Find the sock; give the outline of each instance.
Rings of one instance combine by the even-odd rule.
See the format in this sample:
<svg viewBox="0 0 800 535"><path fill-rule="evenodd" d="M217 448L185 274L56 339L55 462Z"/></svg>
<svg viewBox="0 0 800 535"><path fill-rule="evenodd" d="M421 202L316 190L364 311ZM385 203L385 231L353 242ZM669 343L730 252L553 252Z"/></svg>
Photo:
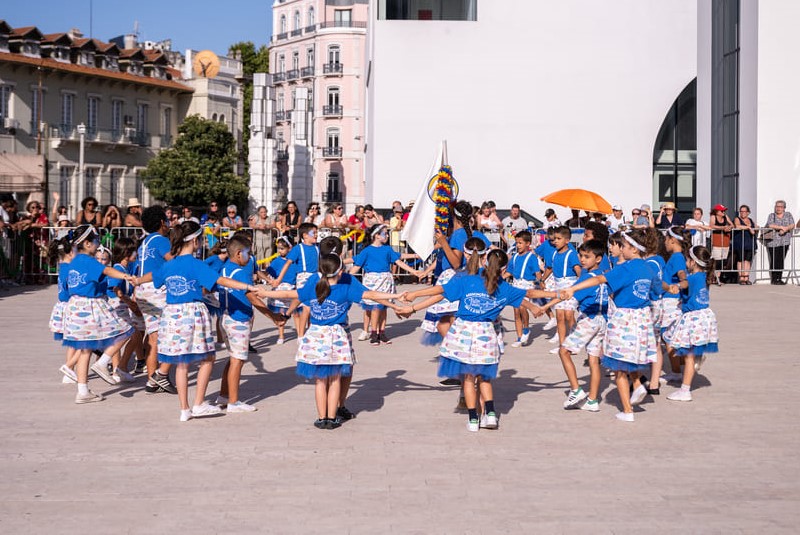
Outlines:
<svg viewBox="0 0 800 535"><path fill-rule="evenodd" d="M477 413L477 409L473 408L474 409L468 409L469 416L469 420L477 420L478 418Z"/></svg>
<svg viewBox="0 0 800 535"><path fill-rule="evenodd" d="M681 386L681 390L684 391L689 392L691 388L691 386L690 385L682 384Z"/></svg>
<svg viewBox="0 0 800 535"><path fill-rule="evenodd" d="M161 373L160 371L156 370L154 374L155 375L157 375L159 377L166 377L166 375Z"/></svg>
<svg viewBox="0 0 800 535"><path fill-rule="evenodd" d="M485 401L485 411L487 414L495 412L494 404L493 400L488 400L490 401Z"/></svg>
<svg viewBox="0 0 800 535"><path fill-rule="evenodd" d="M83 395L85 395L89 393L88 384L86 383L78 383L78 394Z"/></svg>
<svg viewBox="0 0 800 535"><path fill-rule="evenodd" d="M524 328L523 331L523 335L528 335L530 333L530 329L528 328Z"/></svg>
<svg viewBox="0 0 800 535"><path fill-rule="evenodd" d="M579 386L577 389L570 391L574 394L577 394L581 392L582 391L582 387Z"/></svg>
<svg viewBox="0 0 800 535"><path fill-rule="evenodd" d="M107 366L111 361L111 356L105 353L103 353L97 360L96 364L100 366Z"/></svg>
<svg viewBox="0 0 800 535"><path fill-rule="evenodd" d="M596 399L587 399L587 404L597 404L598 402L598 400Z"/></svg>

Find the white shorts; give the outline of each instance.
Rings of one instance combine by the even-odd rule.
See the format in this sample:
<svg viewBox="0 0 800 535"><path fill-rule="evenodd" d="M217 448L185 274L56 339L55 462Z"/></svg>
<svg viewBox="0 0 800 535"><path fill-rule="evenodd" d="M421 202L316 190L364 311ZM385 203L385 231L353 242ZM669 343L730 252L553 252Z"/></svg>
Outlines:
<svg viewBox="0 0 800 535"><path fill-rule="evenodd" d="M559 290L569 288L577 282L577 277L561 277L559 278L554 278L553 290ZM573 297L571 298L553 305L553 309L557 310L576 311L578 307L578 301Z"/></svg>
<svg viewBox="0 0 800 535"><path fill-rule="evenodd" d="M602 314L598 314L593 318L586 316L582 316L561 346L571 353L576 354L585 348L589 356L601 357L603 349L603 343L606 327L606 321Z"/></svg>
<svg viewBox="0 0 800 535"><path fill-rule="evenodd" d="M226 345L229 353L229 357L244 361L248 360L249 347L253 322L253 318L247 321L239 321L234 319L226 313L222 314L222 327L226 335Z"/></svg>

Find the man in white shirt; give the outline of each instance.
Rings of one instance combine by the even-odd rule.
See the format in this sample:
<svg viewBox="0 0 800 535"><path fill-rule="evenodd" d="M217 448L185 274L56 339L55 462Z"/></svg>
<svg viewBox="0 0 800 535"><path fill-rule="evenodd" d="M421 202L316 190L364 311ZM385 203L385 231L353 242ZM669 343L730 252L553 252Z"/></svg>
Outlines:
<svg viewBox="0 0 800 535"><path fill-rule="evenodd" d="M622 207L619 205L614 205L612 208L612 214L606 218L606 225L608 226L611 233L618 231L620 226L626 224L624 213Z"/></svg>
<svg viewBox="0 0 800 535"><path fill-rule="evenodd" d="M513 238L517 232L528 229L528 224L524 219L520 217L520 206L517 204L513 204L510 211L510 215L504 218L502 221L504 232L504 237L509 246L513 242Z"/></svg>
<svg viewBox="0 0 800 535"><path fill-rule="evenodd" d="M198 218L194 217L191 208L187 207L184 207L182 213L183 214L179 221L181 223L188 221L192 221L198 224L201 224Z"/></svg>
<svg viewBox="0 0 800 535"><path fill-rule="evenodd" d="M688 230L693 230L692 239L692 245L695 246L699 245L702 246L707 246L707 231L710 227L708 222L703 220L703 212L702 208L697 207L693 210L693 214L692 218L687 219L685 223L685 228Z"/></svg>

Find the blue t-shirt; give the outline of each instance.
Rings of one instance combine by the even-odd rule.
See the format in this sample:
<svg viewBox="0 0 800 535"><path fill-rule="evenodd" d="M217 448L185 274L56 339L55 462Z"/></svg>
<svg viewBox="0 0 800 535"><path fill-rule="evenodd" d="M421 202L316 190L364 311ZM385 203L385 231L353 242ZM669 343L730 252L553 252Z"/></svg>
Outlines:
<svg viewBox="0 0 800 535"><path fill-rule="evenodd" d="M360 302L366 289L361 283L349 274L343 273L338 283L331 286L331 293L322 303L318 302L315 289L316 284L319 280L319 275L312 275L303 288L298 290L298 299L310 309L310 323L316 325L347 325L347 314L352 304Z"/></svg>
<svg viewBox="0 0 800 535"><path fill-rule="evenodd" d="M574 249L568 246L565 252L561 252L555 251L553 255L552 264L552 269L554 277L558 278L577 277L575 266L580 267L579 255Z"/></svg>
<svg viewBox="0 0 800 535"><path fill-rule="evenodd" d="M267 274L273 278L277 278L280 274L287 261L284 257L279 256L272 260L266 270ZM282 282L294 285L296 284L297 266L292 262L287 270Z"/></svg>
<svg viewBox="0 0 800 535"><path fill-rule="evenodd" d="M158 233L154 233L146 236L140 245L138 251L138 259L139 265L138 274L141 276L154 271L162 266L166 261L164 257L170 252L170 243L167 238Z"/></svg>
<svg viewBox="0 0 800 535"><path fill-rule="evenodd" d="M543 260L545 268L552 268L552 262L553 256L556 251L555 247L552 244L549 240L545 239L545 241L535 248L534 252Z"/></svg>
<svg viewBox="0 0 800 535"><path fill-rule="evenodd" d="M292 261L297 267L298 273L303 272L314 273L318 271L319 249L316 245L307 245L301 243L290 250L286 258Z"/></svg>
<svg viewBox="0 0 800 535"><path fill-rule="evenodd" d="M464 228L459 228L453 232L448 242L452 250L462 252L461 264L454 269L459 269L466 265L466 260L463 254L463 249L465 244L468 240L470 238ZM471 236L479 238L483 241L487 248L491 247L491 243L485 235L478 231L473 231ZM442 269L444 270L453 268L446 255L442 251Z"/></svg>
<svg viewBox="0 0 800 535"><path fill-rule="evenodd" d="M606 317L608 309L608 290L606 284L601 284L598 286L576 291L573 296L578 302L579 310L588 317L593 318L600 314ZM583 271L579 277L577 282L579 283L594 276L603 274L602 270L599 268L591 272Z"/></svg>
<svg viewBox="0 0 800 535"><path fill-rule="evenodd" d="M113 298L117 297L115 290L119 286L124 296L131 296L133 293L133 287L124 280L122 279L106 278L107 282L107 292L108 297ZM113 268L124 273L129 273L128 269L120 263L113 264Z"/></svg>
<svg viewBox="0 0 800 535"><path fill-rule="evenodd" d="M642 258L635 258L618 265L605 275L609 289L612 293L615 305L619 308L627 308L636 309L648 307L650 303L650 292L654 277L652 270Z"/></svg>
<svg viewBox="0 0 800 535"><path fill-rule="evenodd" d="M683 254L677 252L672 254L666 263L663 273L663 281L670 285L679 283L680 279L677 274L681 271L686 272L687 268L685 258ZM672 294L664 291L662 298L678 298L680 294Z"/></svg>
<svg viewBox="0 0 800 535"><path fill-rule="evenodd" d="M467 321L494 321L507 305L515 308L519 308L526 294L525 290L514 287L504 281L500 282L497 289L493 295L488 295L483 278L480 274L466 275L455 277L443 285L444 297L451 302L459 301L459 307L456 316Z"/></svg>
<svg viewBox="0 0 800 535"><path fill-rule="evenodd" d="M709 307L709 290L707 284L705 272L698 272L687 275L688 288L682 292L681 296L682 300L682 312L687 312L705 309Z"/></svg>
<svg viewBox="0 0 800 535"><path fill-rule="evenodd" d="M219 255L212 255L205 260L204 263L216 272L219 273L221 272L223 266L225 265L226 261L221 259Z"/></svg>
<svg viewBox="0 0 800 535"><path fill-rule="evenodd" d="M522 254L515 253L509 261L507 270L515 279L532 281L536 280L536 275L539 271L539 262L534 252L529 251L528 253Z"/></svg>
<svg viewBox="0 0 800 535"><path fill-rule="evenodd" d="M375 246L371 245L362 250L354 259L354 265L361 267L365 273L378 272L389 272L392 264L401 259L401 255L388 245Z"/></svg>
<svg viewBox="0 0 800 535"><path fill-rule="evenodd" d="M166 304L178 304L203 301L202 288L211 291L220 275L201 261L188 254L179 256L163 264L160 268L153 272L153 282L155 287L160 287L166 285Z"/></svg>
<svg viewBox="0 0 800 535"><path fill-rule="evenodd" d="M611 264L609 260L609 256L607 255L603 255L599 264L598 268L601 273L605 273L611 269Z"/></svg>
<svg viewBox="0 0 800 535"><path fill-rule="evenodd" d="M70 296L67 281L70 263L66 262L60 262L58 268L58 300L62 302L67 302Z"/></svg>
<svg viewBox="0 0 800 535"><path fill-rule="evenodd" d="M660 255L655 255L644 260L653 271L654 281L650 296L651 301L657 301L661 299L664 293L662 281L663 281L663 275L665 264L665 262Z"/></svg>
<svg viewBox="0 0 800 535"><path fill-rule="evenodd" d="M70 296L77 296L95 298L105 295L106 288L105 283L106 278L103 272L106 266L86 254L81 253L76 255L68 266L68 273L66 278L68 291Z"/></svg>
<svg viewBox="0 0 800 535"><path fill-rule="evenodd" d="M253 310L252 305L246 295L246 290L236 290L223 286L219 286L219 297L221 308L232 318L237 321L248 321L253 315ZM229 260L223 266L219 274L224 277L230 278L245 284L252 284L252 275L249 271L249 265L241 266Z"/></svg>

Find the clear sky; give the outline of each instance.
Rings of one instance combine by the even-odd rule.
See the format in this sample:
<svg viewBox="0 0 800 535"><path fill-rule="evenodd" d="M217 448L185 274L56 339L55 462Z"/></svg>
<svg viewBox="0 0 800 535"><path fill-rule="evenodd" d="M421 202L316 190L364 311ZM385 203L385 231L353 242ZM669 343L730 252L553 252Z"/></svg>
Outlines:
<svg viewBox="0 0 800 535"><path fill-rule="evenodd" d="M90 3L92 7L92 36L105 41L113 37L133 32L135 22L138 22L139 40L159 41L171 38L173 50L183 51L188 48L198 50L209 49L219 54L226 54L229 45L239 41L252 41L258 46L268 43L271 33L271 12L272 0L135 0L129 1L107 0L3 0L0 4L0 17L13 27L36 26L44 33L66 32L74 27L80 29L88 37L90 30Z"/></svg>

